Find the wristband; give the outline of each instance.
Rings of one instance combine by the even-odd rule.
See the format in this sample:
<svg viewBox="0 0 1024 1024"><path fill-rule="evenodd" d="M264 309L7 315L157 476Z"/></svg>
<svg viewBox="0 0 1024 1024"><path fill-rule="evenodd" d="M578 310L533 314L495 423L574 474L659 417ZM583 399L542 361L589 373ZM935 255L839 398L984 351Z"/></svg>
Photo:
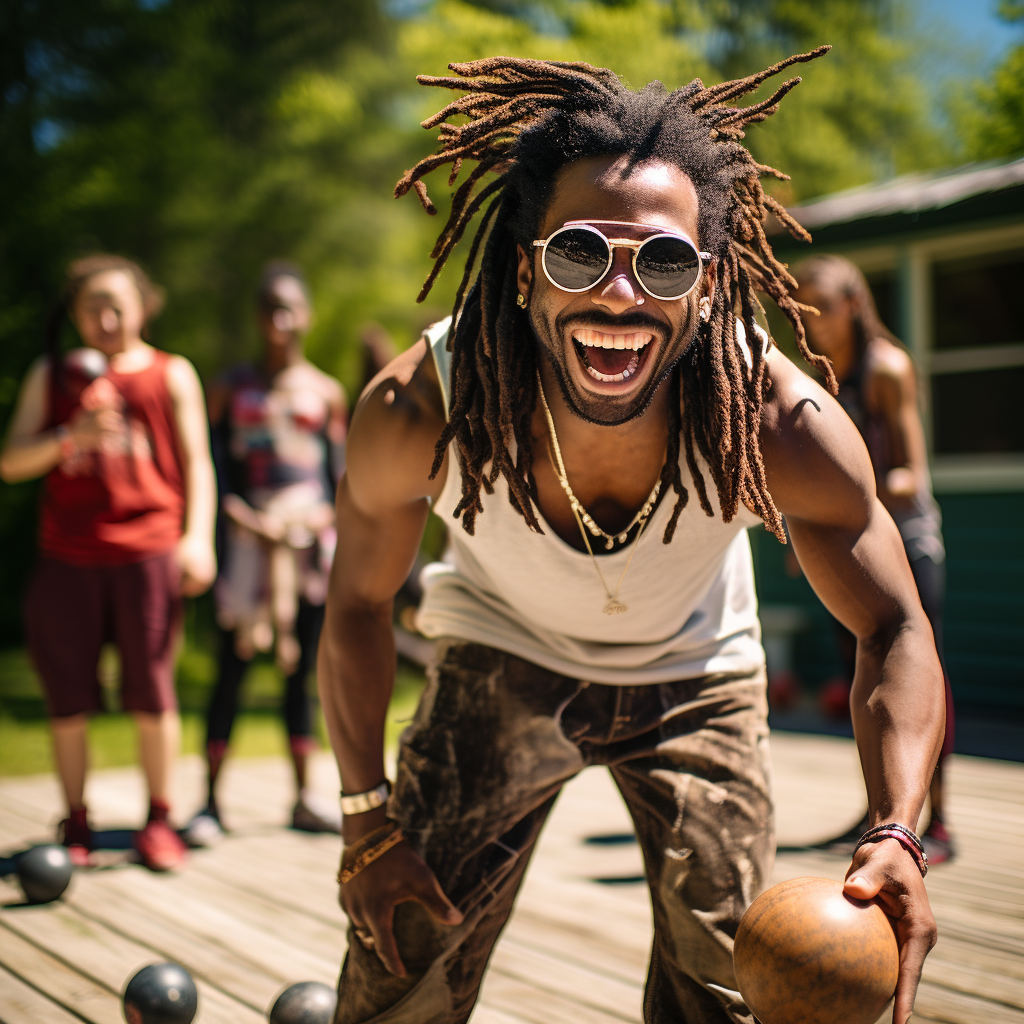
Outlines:
<svg viewBox="0 0 1024 1024"><path fill-rule="evenodd" d="M341 810L344 815L350 815L364 813L375 809L381 806L386 802L391 791L391 784L386 778L382 783L370 790L364 792L348 795L342 791L340 800Z"/></svg>
<svg viewBox="0 0 1024 1024"><path fill-rule="evenodd" d="M891 838L898 842L910 853L923 878L928 872L928 858L920 839L913 830L897 822L891 822L872 827L862 835L855 848L854 852L862 846L869 843L879 842Z"/></svg>

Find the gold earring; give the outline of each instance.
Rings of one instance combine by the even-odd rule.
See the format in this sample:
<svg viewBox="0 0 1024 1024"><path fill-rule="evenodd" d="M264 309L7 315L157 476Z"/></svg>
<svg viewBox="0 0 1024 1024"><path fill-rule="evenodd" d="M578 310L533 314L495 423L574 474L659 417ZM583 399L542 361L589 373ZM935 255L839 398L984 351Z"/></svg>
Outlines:
<svg viewBox="0 0 1024 1024"><path fill-rule="evenodd" d="M709 322L711 315L711 301L707 296L703 296L699 301L699 312L700 318L705 322Z"/></svg>
<svg viewBox="0 0 1024 1024"><path fill-rule="evenodd" d="M525 309L527 305L527 301L525 296L521 293L517 293L517 305L521 308Z"/></svg>

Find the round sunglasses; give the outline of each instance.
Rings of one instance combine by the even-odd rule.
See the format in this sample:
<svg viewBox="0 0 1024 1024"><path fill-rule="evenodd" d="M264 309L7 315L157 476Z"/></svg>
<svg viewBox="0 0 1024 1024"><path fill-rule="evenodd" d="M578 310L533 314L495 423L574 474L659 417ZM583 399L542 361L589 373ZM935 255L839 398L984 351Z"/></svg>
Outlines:
<svg viewBox="0 0 1024 1024"><path fill-rule="evenodd" d="M647 294L656 299L675 300L686 296L700 280L703 261L713 259L710 253L698 251L692 242L684 236L666 231L658 232L641 241L627 238L610 238L592 224L570 222L555 231L544 240L533 240L533 246L542 248L541 264L546 277L556 287L571 294L589 291L605 277L612 265L615 248L632 249L632 266L635 277ZM627 222L598 222L611 227L638 225Z"/></svg>

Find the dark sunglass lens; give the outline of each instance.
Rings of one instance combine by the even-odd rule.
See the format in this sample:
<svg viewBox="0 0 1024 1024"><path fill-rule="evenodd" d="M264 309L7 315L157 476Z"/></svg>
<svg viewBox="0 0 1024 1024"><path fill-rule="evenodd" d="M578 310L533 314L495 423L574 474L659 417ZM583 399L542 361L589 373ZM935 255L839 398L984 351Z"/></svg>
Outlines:
<svg viewBox="0 0 1024 1024"><path fill-rule="evenodd" d="M694 248L683 239L661 237L652 239L643 245L637 256L637 271L641 281L652 294L662 297L679 297L692 288L698 276L700 264L699 257Z"/></svg>
<svg viewBox="0 0 1024 1024"><path fill-rule="evenodd" d="M608 245L602 236L592 231L581 229L570 229L561 232L548 243L544 253L544 265L549 276L556 285L569 290L582 290L592 287L601 277L608 265Z"/></svg>

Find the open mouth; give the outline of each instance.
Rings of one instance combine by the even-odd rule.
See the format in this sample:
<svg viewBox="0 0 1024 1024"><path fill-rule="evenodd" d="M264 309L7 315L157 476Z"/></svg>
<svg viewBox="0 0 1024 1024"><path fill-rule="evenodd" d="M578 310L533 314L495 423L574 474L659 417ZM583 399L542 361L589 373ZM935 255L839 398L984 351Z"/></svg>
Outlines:
<svg viewBox="0 0 1024 1024"><path fill-rule="evenodd" d="M655 336L647 332L614 333L578 327L572 334L573 343L578 357L588 375L596 381L606 384L614 384L634 378L647 360Z"/></svg>

